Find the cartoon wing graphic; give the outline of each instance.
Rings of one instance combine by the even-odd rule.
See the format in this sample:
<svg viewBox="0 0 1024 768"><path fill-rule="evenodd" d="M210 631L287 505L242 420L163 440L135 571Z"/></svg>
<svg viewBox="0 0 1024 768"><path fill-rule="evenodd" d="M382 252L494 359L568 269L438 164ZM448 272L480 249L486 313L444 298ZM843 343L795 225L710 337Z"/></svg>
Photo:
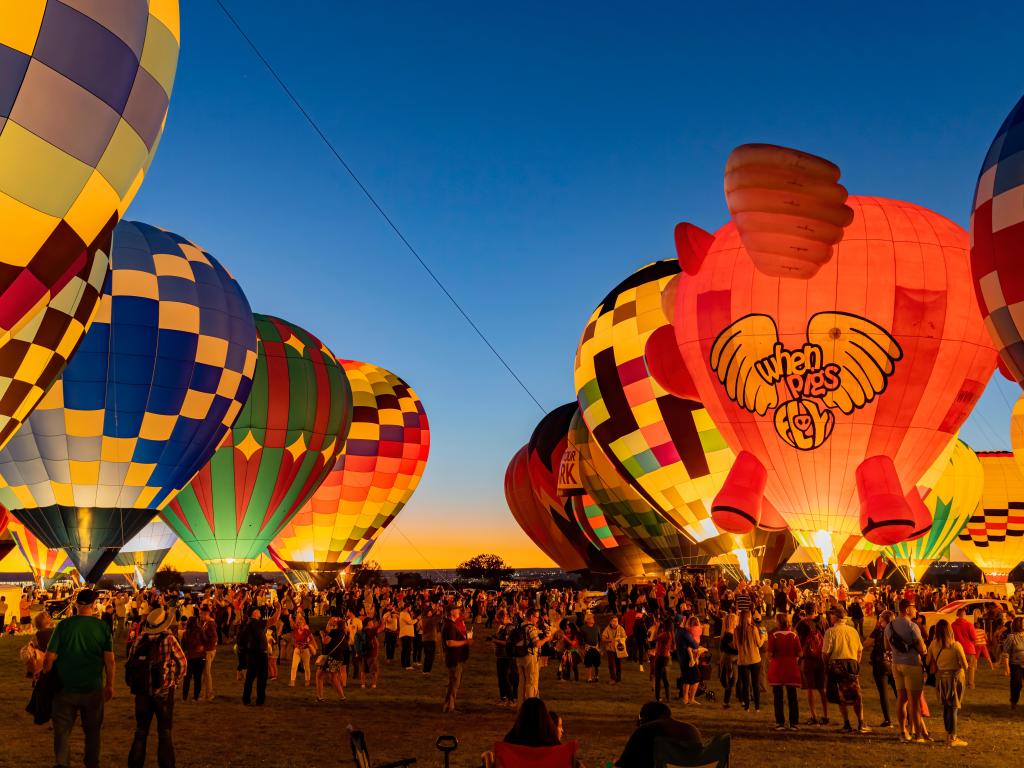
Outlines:
<svg viewBox="0 0 1024 768"><path fill-rule="evenodd" d="M762 416L777 405L779 400L775 384L765 380L758 371L756 363L764 358L771 356L778 339L778 332L773 318L762 314L752 314L739 319L721 332L713 344L710 356L710 365L724 386L729 397L741 407Z"/></svg>
<svg viewBox="0 0 1024 768"><path fill-rule="evenodd" d="M808 342L821 346L825 363L835 363L839 368L840 387L823 397L826 406L839 408L843 413L848 414L870 402L885 390L888 377L894 372L895 363L904 356L899 345L886 329L862 317L841 312L822 312L811 317L808 324Z"/></svg>

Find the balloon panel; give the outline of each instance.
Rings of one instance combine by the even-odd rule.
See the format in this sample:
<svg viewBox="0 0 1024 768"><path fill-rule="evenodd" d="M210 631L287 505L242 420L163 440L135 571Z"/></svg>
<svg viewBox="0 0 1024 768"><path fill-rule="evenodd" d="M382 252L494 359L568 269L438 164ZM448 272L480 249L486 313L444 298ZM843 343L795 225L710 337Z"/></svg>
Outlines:
<svg viewBox="0 0 1024 768"><path fill-rule="evenodd" d="M669 324L661 306L661 295L670 281L681 273L678 261L665 259L642 268L614 288L592 314L579 342L573 374L582 415L600 448L616 468L651 505L697 543L720 533L710 521L710 501L720 488L734 457L702 405L670 395L650 375L643 355L648 338L656 330Z"/></svg>
<svg viewBox="0 0 1024 768"><path fill-rule="evenodd" d="M177 537L167 524L158 517L152 520L137 534L120 549L121 553L126 554L163 550L169 550L177 540Z"/></svg>
<svg viewBox="0 0 1024 768"><path fill-rule="evenodd" d="M1011 111L998 131L984 160L976 187L971 218L971 265L978 301L1006 369L1016 382L1024 387L1024 321L1020 311L1024 298L1024 204L1021 200L1021 187L1024 183L1024 165L1021 161L1021 150L1024 145L1024 98Z"/></svg>
<svg viewBox="0 0 1024 768"><path fill-rule="evenodd" d="M76 263L89 246L109 232L136 193L157 146L165 121L180 47L177 0L126 0L117 4L28 0L9 4L0 27L0 227L5 233L4 258L0 268L0 331L10 331L41 308L82 265Z"/></svg>
<svg viewBox="0 0 1024 768"><path fill-rule="evenodd" d="M1024 475L1010 452L978 452L978 457L984 472L984 488L981 501L958 536L957 544L963 553L982 570L986 577L1003 577L1024 560Z"/></svg>
<svg viewBox="0 0 1024 768"><path fill-rule="evenodd" d="M352 418L352 392L342 367L323 343L304 329L274 317L255 315L259 346L251 394L239 416L212 458L161 513L178 536L203 560L224 563L238 559L248 561L258 556L320 485L343 448ZM242 573L238 568L223 568L234 578Z"/></svg>
<svg viewBox="0 0 1024 768"><path fill-rule="evenodd" d="M53 578L67 566L70 565L67 556L63 550L49 548L22 525L16 521L12 520L9 525L9 530L16 543L20 552L28 563L36 581Z"/></svg>
<svg viewBox="0 0 1024 768"><path fill-rule="evenodd" d="M422 402L406 382L389 371L373 364L340 360L352 390L353 420L343 451L325 480L275 540L275 549L285 561L310 563L350 562L388 526L412 496L424 471L429 451L429 426Z"/></svg>
<svg viewBox="0 0 1024 768"><path fill-rule="evenodd" d="M681 282L676 305L676 334L681 353L714 422L732 448L749 450L768 469L766 495L793 529L859 534L862 528L855 469L869 456L891 456L905 492L913 486L947 445L976 402L994 369L994 354L970 289L966 233L952 222L918 205L862 196L848 201L855 214L832 258L809 280L773 278L755 270L732 223L720 229L698 273Z"/></svg>

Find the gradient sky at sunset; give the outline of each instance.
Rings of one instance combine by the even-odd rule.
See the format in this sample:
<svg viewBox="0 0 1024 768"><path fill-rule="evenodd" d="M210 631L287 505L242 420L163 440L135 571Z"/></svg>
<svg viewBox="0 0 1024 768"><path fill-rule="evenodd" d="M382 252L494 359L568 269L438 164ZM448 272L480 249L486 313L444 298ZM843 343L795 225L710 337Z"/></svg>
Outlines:
<svg viewBox="0 0 1024 768"><path fill-rule="evenodd" d="M398 225L547 409L572 399L572 359L580 332L594 305L623 277L646 262L673 256L672 226L684 218L713 231L727 216L721 182L725 160L733 146L754 140L798 147L838 162L850 192L911 199L966 226L978 167L1002 119L1022 93L1020 35L1024 8L1002 4L645 3L303 3L227 0L227 5ZM182 54L162 147L128 217L173 230L207 248L239 279L255 311L280 315L317 333L338 356L375 362L403 376L419 392L431 420L433 449L421 488L370 556L389 568L449 567L480 551L494 551L519 567L550 564L519 530L505 507L501 481L509 458L526 440L541 413L447 302L326 150L213 3L182 1ZM962 435L976 448L1006 447L1015 386L999 381L988 393Z"/></svg>

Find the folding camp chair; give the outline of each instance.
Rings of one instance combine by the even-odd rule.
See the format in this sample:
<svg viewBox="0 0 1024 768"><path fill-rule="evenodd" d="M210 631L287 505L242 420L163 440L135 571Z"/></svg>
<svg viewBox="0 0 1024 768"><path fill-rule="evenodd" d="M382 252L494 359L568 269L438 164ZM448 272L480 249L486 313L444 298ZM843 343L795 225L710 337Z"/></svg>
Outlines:
<svg viewBox="0 0 1024 768"><path fill-rule="evenodd" d="M404 768L416 763L416 758L405 758L387 763L383 763L375 765L371 764L368 750L363 732L360 730L350 730L350 742L354 763L357 768Z"/></svg>
<svg viewBox="0 0 1024 768"><path fill-rule="evenodd" d="M654 768L728 768L731 745L731 735L723 734L715 737L700 747L696 747L692 744L661 738L655 739L654 752Z"/></svg>
<svg viewBox="0 0 1024 768"><path fill-rule="evenodd" d="M574 768L577 749L577 741L570 741L559 745L550 747L528 747L509 744L502 742L495 743L493 751L494 759L494 768Z"/></svg>

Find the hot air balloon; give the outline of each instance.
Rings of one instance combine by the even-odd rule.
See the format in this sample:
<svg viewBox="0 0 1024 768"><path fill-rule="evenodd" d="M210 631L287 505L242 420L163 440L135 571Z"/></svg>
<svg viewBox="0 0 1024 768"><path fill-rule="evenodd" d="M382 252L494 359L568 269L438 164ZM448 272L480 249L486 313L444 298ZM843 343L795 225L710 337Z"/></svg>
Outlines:
<svg viewBox="0 0 1024 768"><path fill-rule="evenodd" d="M984 316L986 325L1000 354L1000 368L1007 377L1024 387L1024 322L1020 310L1024 297L1024 202L1021 197L1021 187L1024 183L1024 169L1020 162L1020 138L1024 133L1024 97L1009 113L996 135L983 162L976 186L970 223L971 233L971 268L978 301Z"/></svg>
<svg viewBox="0 0 1024 768"><path fill-rule="evenodd" d="M1024 470L1024 394L1016 402L1012 410L1010 426L1010 433L1012 449L1019 466Z"/></svg>
<svg viewBox="0 0 1024 768"><path fill-rule="evenodd" d="M0 562L16 547L16 543L8 529L9 525L13 518L6 509L0 508Z"/></svg>
<svg viewBox="0 0 1024 768"><path fill-rule="evenodd" d="M589 494L584 493L572 496L570 502L574 518L588 539L614 567L616 573L631 577L663 573L658 565L619 529L610 523L602 508Z"/></svg>
<svg viewBox="0 0 1024 768"><path fill-rule="evenodd" d="M524 532L544 554L562 569L568 572L584 570L587 566L585 561L576 548L576 542L567 538L535 493L529 472L528 446L524 445L512 458L506 471L504 486L507 504L514 518Z"/></svg>
<svg viewBox="0 0 1024 768"><path fill-rule="evenodd" d="M115 557L114 563L119 566L133 568L134 584L140 588L151 587L158 568L178 538L161 519L157 518L149 523L122 548Z"/></svg>
<svg viewBox="0 0 1024 768"><path fill-rule="evenodd" d="M621 477L597 445L582 419L578 410L572 424L571 441L579 454L578 469L582 488L600 508L603 516L663 569L676 568L707 563L708 557L698 547L659 515L644 498Z"/></svg>
<svg viewBox="0 0 1024 768"><path fill-rule="evenodd" d="M112 265L94 321L73 360L0 455L0 501L49 548L64 547L87 583L97 580L120 548L140 531L175 492L184 486L212 453L239 412L248 394L256 361L255 328L246 298L230 274L208 253L177 235L137 222L123 222L117 226Z"/></svg>
<svg viewBox="0 0 1024 768"><path fill-rule="evenodd" d="M757 268L766 275L807 279L814 276L820 267L832 257L833 248L843 237L844 228L852 222L853 212L845 203L848 191L839 183L840 169L828 160L796 150L767 144L748 144L735 148L727 160L725 175L725 191L728 207L743 244Z"/></svg>
<svg viewBox="0 0 1024 768"><path fill-rule="evenodd" d="M34 582L43 588L60 573L71 565L66 553L61 549L49 548L20 523L12 519L9 524L8 529L19 550L31 569Z"/></svg>
<svg viewBox="0 0 1024 768"><path fill-rule="evenodd" d="M977 452L984 474L984 486L981 501L959 534L957 544L964 555L981 569L986 581L997 583L1006 582L1010 572L1024 560L1024 474L1010 452Z"/></svg>
<svg viewBox="0 0 1024 768"><path fill-rule="evenodd" d="M361 558L383 530L390 524L412 496L425 469L430 443L427 417L419 397L400 377L376 365L339 359L352 390L353 418L344 450L322 484L274 540L273 547L277 556L290 568L307 571L321 587L332 581L348 565Z"/></svg>
<svg viewBox="0 0 1024 768"><path fill-rule="evenodd" d="M255 315L259 349L251 394L235 423L209 461L161 513L166 523L206 563L211 583L237 583L247 581L250 565L308 500L333 467L343 447L353 418L352 391L342 367L322 342L304 329L275 317Z"/></svg>
<svg viewBox="0 0 1024 768"><path fill-rule="evenodd" d="M884 554L906 571L910 581L917 583L931 563L940 558L948 557L949 548L977 508L982 496L984 484L984 472L977 456L965 443L957 440L949 457L943 460L943 470L924 502L931 512L932 522L930 530L920 538L884 548Z"/></svg>
<svg viewBox="0 0 1024 768"><path fill-rule="evenodd" d="M535 494L552 519L565 540L569 542L582 560L586 569L600 573L616 573L616 568L587 538L576 521L572 509L571 500L558 493L558 473L568 440L569 426L578 406L575 401L558 407L543 417L535 429L528 444L528 473Z"/></svg>
<svg viewBox="0 0 1024 768"><path fill-rule="evenodd" d="M85 331L108 265L111 231L137 191L156 150L166 118L180 44L177 0L125 0L114 10L98 5L41 0L11 5L0 26L0 216L0 231L4 231L0 278L0 448L56 378Z"/></svg>
<svg viewBox="0 0 1024 768"><path fill-rule="evenodd" d="M913 204L877 198L849 198L854 216L832 258L810 279L773 278L756 269L733 222L718 230L706 253L684 248L679 257L686 273L677 290L674 325L680 355L714 424L738 454L735 467L714 503L714 521L725 530L744 532L758 523L762 498L770 499L792 529L861 535L876 545L894 545L922 529L923 507L915 485L966 419L995 368L995 355L970 288L966 232L947 219Z"/></svg>
<svg viewBox="0 0 1024 768"><path fill-rule="evenodd" d="M652 333L669 325L661 306L662 291L681 273L678 261L668 260L646 265L615 287L592 313L580 339L574 364L574 378L580 410L593 438L616 470L648 503L694 542L702 543L722 534L710 518L710 501L721 487L735 457L701 404L671 395L650 375L644 358L645 347Z"/></svg>

